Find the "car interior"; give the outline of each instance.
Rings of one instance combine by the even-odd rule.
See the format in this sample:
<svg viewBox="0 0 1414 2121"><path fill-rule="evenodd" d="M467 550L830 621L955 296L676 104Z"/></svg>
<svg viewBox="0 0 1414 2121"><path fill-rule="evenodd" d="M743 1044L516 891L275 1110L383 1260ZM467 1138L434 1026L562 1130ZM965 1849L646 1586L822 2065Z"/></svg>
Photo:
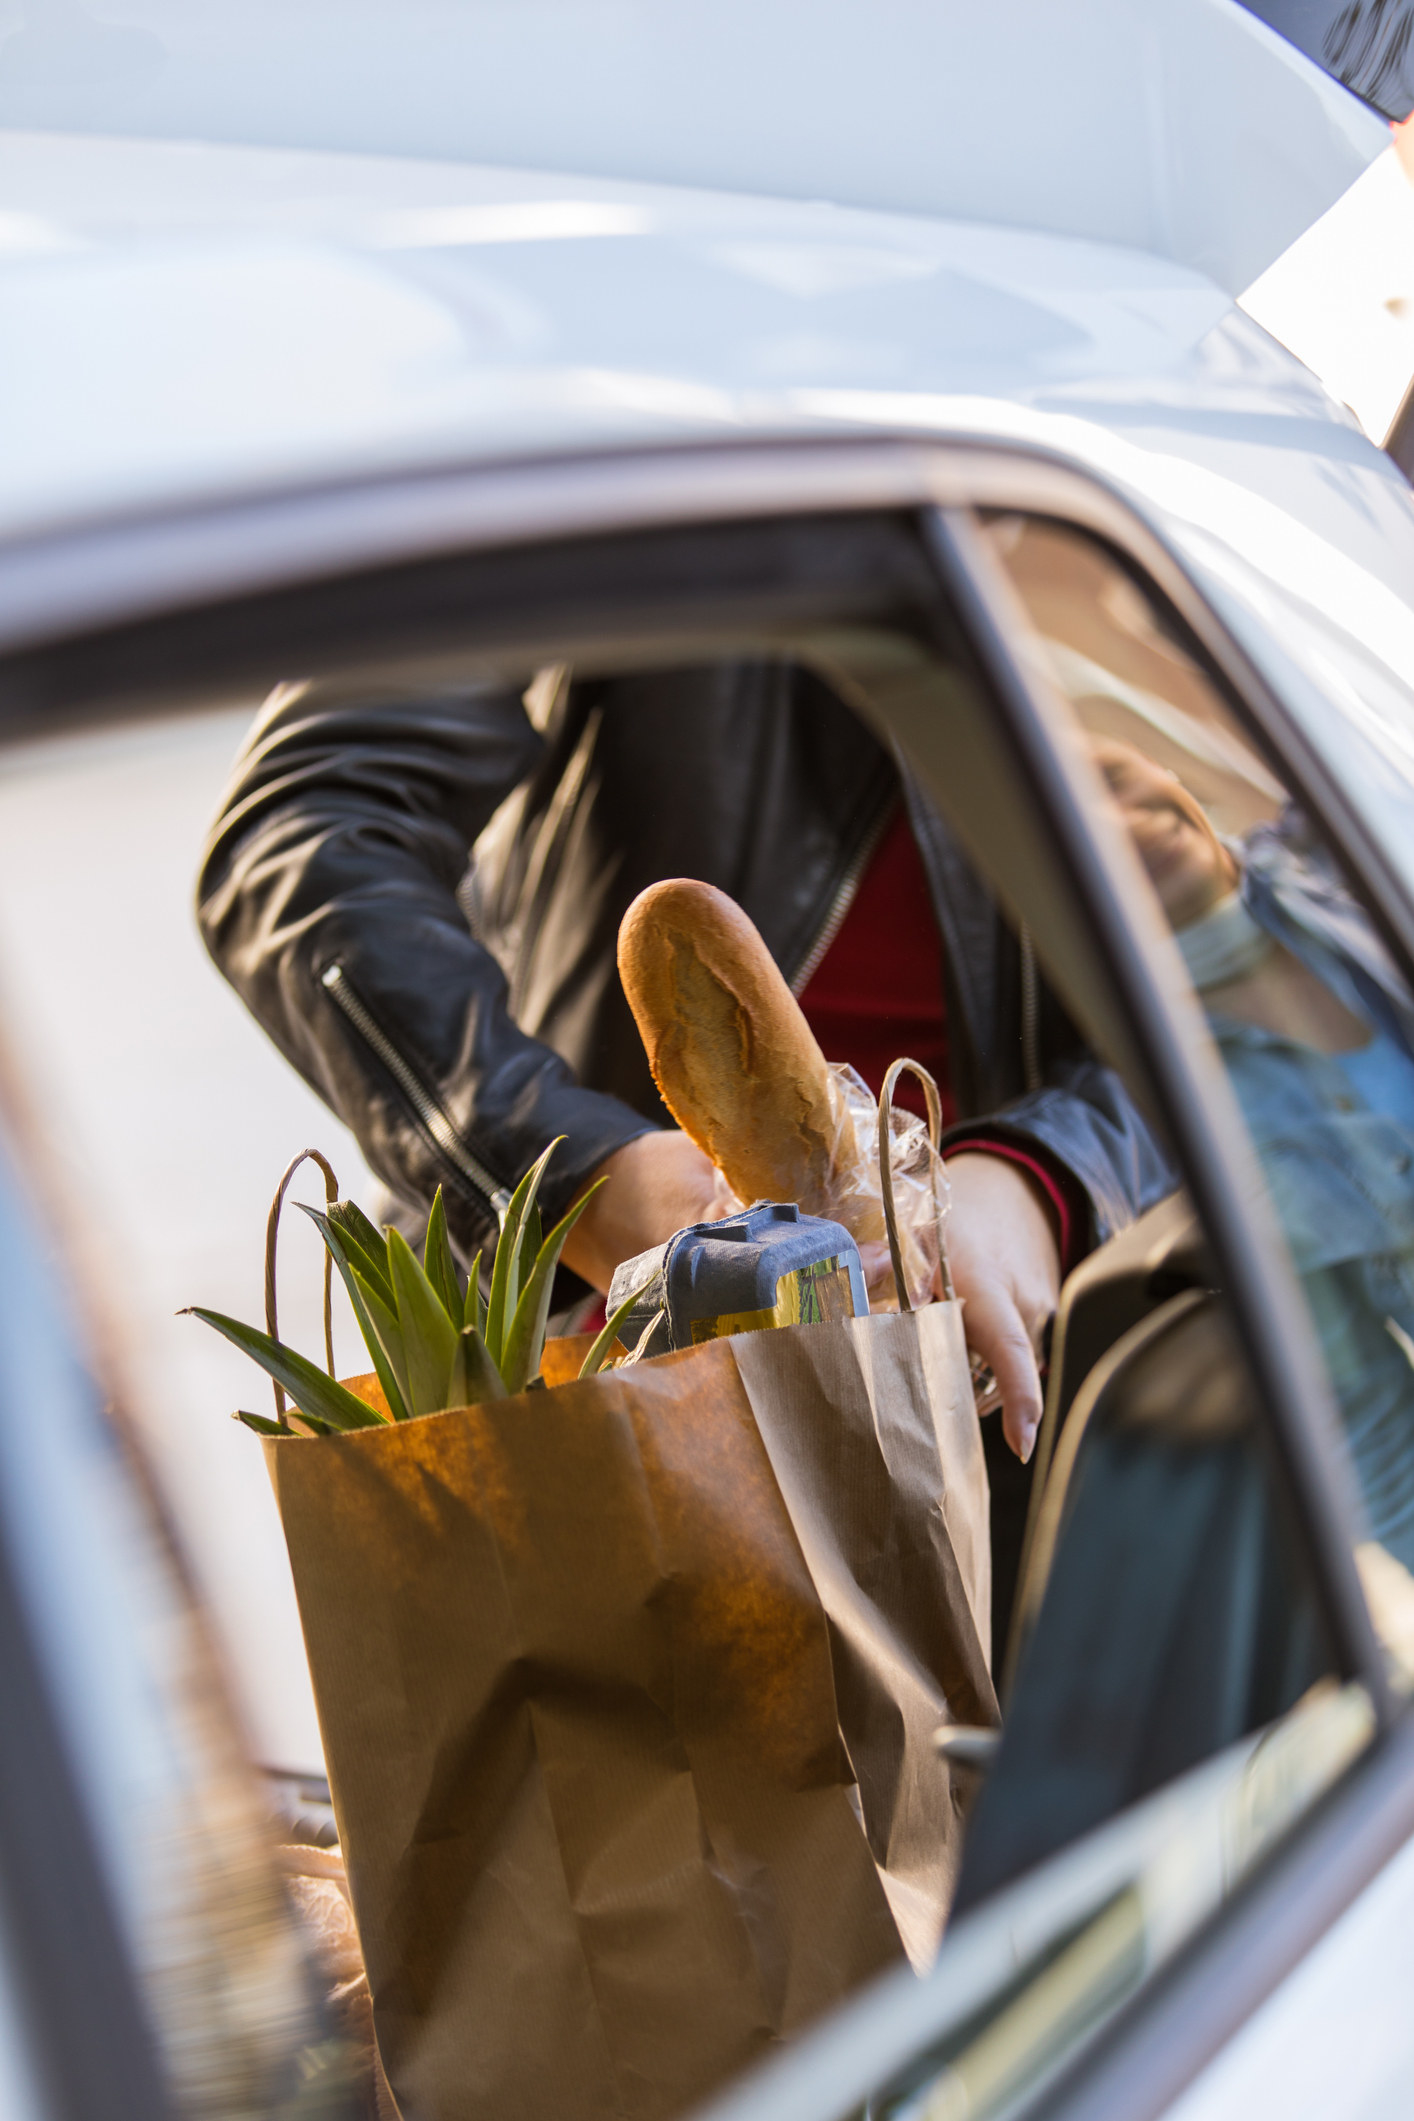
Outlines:
<svg viewBox="0 0 1414 2121"><path fill-rule="evenodd" d="M1414 1406L1414 1348L1401 1321L1406 1233L1367 1188L1354 1212L1337 1182L1347 1122L1380 1113L1381 1075L1312 1118L1282 1104L1282 1071L1313 1052L1332 1067L1381 1035L1371 992L1407 996L1408 939L1361 909L1358 980L1300 926L1300 907L1369 900L1306 777L1284 758L1235 654L1223 656L1136 536L1011 506L718 522L462 553L141 620L26 653L0 674L0 712L74 762L136 730L154 760L208 716L229 733L266 686L296 677L419 693L457 677L513 681L544 714L547 671L607 678L757 656L806 666L896 752L985 879L1034 968L1016 1035L1025 1050L1038 1008L1061 1010L1143 1113L1174 1175L1167 1197L1093 1246L1067 1276L1045 1351L1046 1412L1034 1458L1023 1468L983 1415L992 1504L992 1666L1002 1708L1001 1733L940 1730L936 1763L967 1815L961 1874L937 1961L921 1978L905 1964L823 2026L801 2072L723 2089L722 2115L997 2115L1058 2086L1304 1822L1397 1718L1414 1672L1414 1516L1403 1515L1408 1446L1391 1440ZM154 1203L179 1237L185 1189L201 1190L203 1143L226 1129L270 1181L303 1141L252 1134L240 1108L207 1113L176 1078L184 1048L146 1013L136 968L122 1039L159 1084L179 1137L148 1154ZM1230 881L1269 860L1275 941L1243 931L1255 966L1199 990L1162 895L1183 861L1208 854ZM315 1877L335 1835L314 1760L264 1760L271 1840L308 1849ZM12 1047L40 1141L59 1141L61 1085L26 1048L25 967L0 931ZM63 891L41 871L28 879L26 929L63 947ZM86 1130L124 1124L95 1095L69 1141L59 1192L84 1179ZM177 1551L200 1537L159 1447L155 1482ZM154 1915L135 1946L144 1983L164 1950ZM1155 776L1153 799L1118 795L1108 769ZM186 1409L194 1437L229 1414L223 1403ZM310 1279L292 1331L313 1329L312 1265L287 1268ZM68 1244L64 1271L92 1278L92 1248ZM247 1626L232 1608L211 1616L218 1642ZM144 1330L157 1363L177 1321ZM1362 1133L1350 1156L1386 1153Z"/></svg>

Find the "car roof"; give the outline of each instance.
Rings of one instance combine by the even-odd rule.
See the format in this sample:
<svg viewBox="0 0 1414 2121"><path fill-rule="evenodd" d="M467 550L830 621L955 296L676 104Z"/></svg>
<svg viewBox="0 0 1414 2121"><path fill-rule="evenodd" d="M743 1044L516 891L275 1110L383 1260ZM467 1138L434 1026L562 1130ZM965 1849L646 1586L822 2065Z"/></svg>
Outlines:
<svg viewBox="0 0 1414 2121"><path fill-rule="evenodd" d="M1238 1L1233 0L815 0L714 0L710 8L663 0L193 0L107 0L100 23L78 8L42 8L0 44L0 125L136 137L211 140L536 169L1012 226L1143 250L1195 268L1235 295L1341 194L1386 142L1374 114ZM1298 25L1308 28L1313 0L1300 0Z"/></svg>
<svg viewBox="0 0 1414 2121"><path fill-rule="evenodd" d="M1155 251L991 223L743 193L333 151L33 132L0 135L0 637L49 638L71 595L77 624L85 588L63 553L74 535L411 473L573 459L607 451L867 434L969 436L1059 455L1123 486L1194 550L1240 524L1242 546L1268 573L1302 548L1301 583L1329 588L1331 551L1414 602L1414 516L1402 478L1310 376L1200 271ZM26 557L45 549L44 621L31 627ZM1399 664L1414 677L1414 642Z"/></svg>
<svg viewBox="0 0 1414 2121"><path fill-rule="evenodd" d="M1232 401L1232 347L1204 353L1234 294L1349 184L1386 137L1374 115L1235 0L994 0L983 9L954 0L721 0L709 11L640 0L344 1L337 10L253 0L144 0L130 24L118 0L99 25L80 12L20 28L0 44L0 121L37 128L0 134L0 539L23 540L90 521L395 470L838 426L847 396L935 401L940 395L1027 406L1058 397L1104 422L1107 407Z"/></svg>
<svg viewBox="0 0 1414 2121"><path fill-rule="evenodd" d="M1005 433L1009 407L1046 408L1109 426L1242 419L1265 368L1263 416L1340 427L1342 418L1305 375L1240 323L1224 293L1197 271L1147 252L1030 231L798 201L377 157L185 143L11 134L0 138L0 290L0 537L15 540L124 513L434 464L467 464L656 443L817 432L856 420L910 429L920 404L955 399L992 405L991 424Z"/></svg>
<svg viewBox="0 0 1414 2121"><path fill-rule="evenodd" d="M1178 370L1229 310L1228 297L1195 272L1147 254L1052 236L807 203L404 161L224 147L11 137L3 146L6 255L0 345L0 532L204 493L441 461L475 462L657 441L787 432L820 423L811 397L829 391L946 392L1024 400L1046 393L1125 389Z"/></svg>

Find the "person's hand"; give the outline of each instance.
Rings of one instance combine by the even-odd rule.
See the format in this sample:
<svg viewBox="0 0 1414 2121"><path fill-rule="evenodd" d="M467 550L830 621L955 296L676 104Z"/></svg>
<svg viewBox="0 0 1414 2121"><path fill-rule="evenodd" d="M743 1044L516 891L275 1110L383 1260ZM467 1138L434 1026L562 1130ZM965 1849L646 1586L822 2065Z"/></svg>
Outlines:
<svg viewBox="0 0 1414 2121"><path fill-rule="evenodd" d="M1038 1361L1045 1325L1055 1311L1060 1288L1060 1258L1052 1211L1042 1191L1023 1169L1000 1157L968 1151L947 1161L952 1200L947 1223L948 1254L956 1293L964 1301L963 1322L968 1346L990 1366L1001 1394L1003 1427L1009 1445L1024 1463L1031 1457L1043 1407Z"/></svg>
<svg viewBox="0 0 1414 2121"><path fill-rule="evenodd" d="M674 1130L649 1132L632 1140L608 1158L581 1190L600 1176L607 1179L575 1227L563 1252L565 1263L592 1286L606 1293L617 1265L654 1245L660 1245L682 1228L734 1212L742 1205L731 1195L715 1166L683 1132Z"/></svg>

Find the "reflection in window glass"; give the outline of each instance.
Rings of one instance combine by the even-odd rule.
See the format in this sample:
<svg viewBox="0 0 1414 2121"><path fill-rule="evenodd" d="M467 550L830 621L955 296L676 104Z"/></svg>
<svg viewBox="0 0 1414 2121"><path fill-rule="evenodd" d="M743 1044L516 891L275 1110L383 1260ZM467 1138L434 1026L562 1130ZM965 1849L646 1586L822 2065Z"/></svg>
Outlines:
<svg viewBox="0 0 1414 2121"><path fill-rule="evenodd" d="M1348 1440L1368 1525L1359 1560L1377 1624L1394 1651L1408 1644L1414 1589L1414 998L1325 845L1239 731L1215 685L1158 604L1099 542L1050 522L1012 517L993 524L995 543L1041 637L1052 677L1072 702L1177 940L1255 1143L1313 1316Z"/></svg>
<svg viewBox="0 0 1414 2121"><path fill-rule="evenodd" d="M941 2005L939 2038L869 2104L876 2121L983 2121L1021 2111L1021 2102L1041 2092L1131 1997L1233 1896L1284 1835L1356 1759L1372 1734L1373 1715L1362 1688L1318 1686L1275 1727L1232 1746L1185 1780L1139 1804L984 1907L947 1937L930 1978Z"/></svg>

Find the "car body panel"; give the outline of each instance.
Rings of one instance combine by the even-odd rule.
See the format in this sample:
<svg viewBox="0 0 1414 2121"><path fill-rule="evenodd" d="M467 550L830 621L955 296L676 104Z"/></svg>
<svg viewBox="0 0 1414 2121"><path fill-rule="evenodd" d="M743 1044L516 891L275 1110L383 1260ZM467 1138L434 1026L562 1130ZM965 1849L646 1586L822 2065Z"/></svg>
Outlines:
<svg viewBox="0 0 1414 2121"><path fill-rule="evenodd" d="M1376 751L1410 768L1405 722L1414 676L1414 503L1400 473L1297 361L1198 274L1139 252L1017 231L769 200L381 159L168 143L11 136L0 141L0 180L10 207L0 350L0 638L13 643L189 598L198 585L204 524L235 507L301 502L248 544L230 589L263 566L270 582L400 555L455 533L457 506L411 487L377 532L356 525L359 490L478 473L531 494L534 467L583 466L686 450L704 460L776 443L909 437L997 445L1076 466L1123 493L1227 607L1249 650L1279 685L1294 644L1342 683ZM105 529L117 538L118 582L83 544ZM799 505L770 475L757 491Z"/></svg>
<svg viewBox="0 0 1414 2121"><path fill-rule="evenodd" d="M1 555L77 527L339 481L648 447L852 433L981 435L1071 457L1133 489L1163 516L1250 521L1255 508L1294 519L1403 593L1410 582L1408 501L1398 475L1300 366L1198 274L1139 252L1023 232L766 200L364 158L12 135L0 138L0 303Z"/></svg>
<svg viewBox="0 0 1414 2121"><path fill-rule="evenodd" d="M1406 2121L1414 2082L1414 2017L1392 2003L1391 1976L1402 1980L1414 1910L1414 1844L1408 1842L1169 2110L1173 2121L1243 2121L1254 2112L1278 2112L1288 2121L1318 2121L1337 2114L1345 2121Z"/></svg>
<svg viewBox="0 0 1414 2121"><path fill-rule="evenodd" d="M1051 2087L1130 1999L1174 1963L1202 1924L1236 1901L1253 1869L1358 1753L1368 1731L1368 1704L1352 1689L1306 1704L1284 1724L1222 1753L1103 1825L955 1922L922 1980L891 1972L846 2005L797 2050L773 2058L713 2101L702 2121L839 2121L866 2106L902 2121L970 2111L968 2091L982 2112L1014 2111ZM1048 2010L1042 1994L1056 1945L1103 1912L1122 1912L1119 1936L1069 1988L1062 2011ZM998 2001L1025 1998L1000 2038ZM1208 2121L1207 2108L1195 2106L1191 2121ZM1406 1864L1411 1850L1403 1850L1391 1868ZM1079 2004L1088 1983L1090 2008Z"/></svg>
<svg viewBox="0 0 1414 2121"><path fill-rule="evenodd" d="M355 471L815 429L832 421L799 402L801 392L845 389L1017 396L1097 387L1121 397L1184 366L1230 305L1197 274L1146 255L1029 234L784 202L354 158L14 136L0 141L0 191L12 206L0 342L0 536L15 537L69 518Z"/></svg>
<svg viewBox="0 0 1414 2121"><path fill-rule="evenodd" d="M779 0L771 8L730 0L706 10L651 0L481 0L452 9L429 0L414 5L133 0L105 8L101 26L79 11L43 11L0 44L0 124L394 153L736 191L1029 228L1143 249L1198 269L1236 293L1342 192L1385 142L1377 118L1235 0L1091 0L1058 8L1049 0L995 0L981 8L950 0Z"/></svg>

